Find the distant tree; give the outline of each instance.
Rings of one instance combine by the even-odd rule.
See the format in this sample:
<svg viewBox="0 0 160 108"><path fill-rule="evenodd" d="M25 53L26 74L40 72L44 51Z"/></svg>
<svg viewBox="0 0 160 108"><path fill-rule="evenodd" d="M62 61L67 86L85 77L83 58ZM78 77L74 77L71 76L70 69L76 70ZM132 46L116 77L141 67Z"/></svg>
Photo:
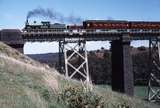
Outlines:
<svg viewBox="0 0 160 108"><path fill-rule="evenodd" d="M141 46L137 48L139 51L145 51L146 49L146 47L145 46Z"/></svg>
<svg viewBox="0 0 160 108"><path fill-rule="evenodd" d="M101 46L101 50L104 50L106 48L102 47Z"/></svg>

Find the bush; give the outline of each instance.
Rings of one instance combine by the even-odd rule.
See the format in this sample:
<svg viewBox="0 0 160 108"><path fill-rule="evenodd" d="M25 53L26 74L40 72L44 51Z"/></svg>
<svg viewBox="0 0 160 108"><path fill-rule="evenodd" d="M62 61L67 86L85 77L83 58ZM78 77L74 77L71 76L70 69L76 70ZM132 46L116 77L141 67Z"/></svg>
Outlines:
<svg viewBox="0 0 160 108"><path fill-rule="evenodd" d="M66 105L70 108L103 108L104 106L104 104L101 96L99 96L94 93L93 92L84 90L84 88L82 87L71 87L71 86L66 88L62 91L63 92L59 94L59 102L65 102Z"/></svg>

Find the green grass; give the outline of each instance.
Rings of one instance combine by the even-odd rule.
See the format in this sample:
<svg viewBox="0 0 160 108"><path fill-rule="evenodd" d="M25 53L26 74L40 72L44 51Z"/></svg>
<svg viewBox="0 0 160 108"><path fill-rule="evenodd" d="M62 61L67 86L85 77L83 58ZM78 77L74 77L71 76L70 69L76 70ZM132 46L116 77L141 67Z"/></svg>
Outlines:
<svg viewBox="0 0 160 108"><path fill-rule="evenodd" d="M146 86L135 86L134 89L134 96L144 100L146 100L148 95L148 87ZM108 90L111 90L111 86L109 85L96 85L99 87L104 88ZM160 87L154 87L155 90L159 88Z"/></svg>
<svg viewBox="0 0 160 108"><path fill-rule="evenodd" d="M148 90L147 86L135 86L134 91L134 96L138 97L142 99L146 99L147 97ZM111 90L111 86L109 85L96 85L98 86L106 89Z"/></svg>
<svg viewBox="0 0 160 108"><path fill-rule="evenodd" d="M113 92L110 88L111 87L109 87L105 85L98 85L96 88L96 92L102 96L103 96L106 104L111 106L108 108L118 108L113 106L118 106L118 104L126 104L131 107L128 108L159 108L160 106L158 104L147 102L149 101L145 101L141 99L137 96L133 97L129 97L123 94Z"/></svg>

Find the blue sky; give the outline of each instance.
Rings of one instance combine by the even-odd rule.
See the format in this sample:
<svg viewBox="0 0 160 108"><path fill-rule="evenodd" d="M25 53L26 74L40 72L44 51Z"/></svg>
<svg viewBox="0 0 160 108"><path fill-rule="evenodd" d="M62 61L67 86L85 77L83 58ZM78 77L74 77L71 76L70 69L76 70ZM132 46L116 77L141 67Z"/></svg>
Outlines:
<svg viewBox="0 0 160 108"><path fill-rule="evenodd" d="M73 14L73 15L83 17L81 18L88 19L110 19L129 20L133 20L160 21L160 13L159 15L160 7L160 0L0 0L0 29L9 28L17 28L22 29L24 26L24 24L28 11L32 10L38 7L47 8L49 8L57 11L61 13L66 16ZM30 44L28 43L26 47L31 45L32 47L36 49L37 45ZM50 50L50 45L48 44L49 45L46 49ZM31 50L26 51L29 53ZM41 52L40 49L39 52ZM25 48L28 49L30 48Z"/></svg>
<svg viewBox="0 0 160 108"><path fill-rule="evenodd" d="M32 10L38 7L46 8L50 8L59 12L67 16L68 15L73 14L81 17L87 19L106 19L111 18L115 19L128 20L152 20L156 21L160 20L160 13L159 15L160 7L160 0L0 0L0 17L1 15L0 22L0 28L22 28L24 25L25 19L28 11Z"/></svg>

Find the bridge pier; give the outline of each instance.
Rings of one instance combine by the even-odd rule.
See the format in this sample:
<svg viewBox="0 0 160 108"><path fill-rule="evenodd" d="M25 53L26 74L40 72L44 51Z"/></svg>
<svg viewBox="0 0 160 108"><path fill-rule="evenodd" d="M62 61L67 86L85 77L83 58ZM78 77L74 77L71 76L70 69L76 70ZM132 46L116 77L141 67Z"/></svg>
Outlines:
<svg viewBox="0 0 160 108"><path fill-rule="evenodd" d="M24 44L6 44L13 48L17 50L23 54L25 52L23 50Z"/></svg>
<svg viewBox="0 0 160 108"><path fill-rule="evenodd" d="M118 40L113 40L111 43L111 47L112 55L111 60L112 58L112 90L127 94L128 95L132 96L134 93L134 82L133 78L132 63L132 59L130 49L130 36L128 35L124 35Z"/></svg>
<svg viewBox="0 0 160 108"><path fill-rule="evenodd" d="M1 41L13 48L14 48L20 52L23 53L24 41L22 37L21 31L17 29L4 29L0 31L0 41Z"/></svg>

